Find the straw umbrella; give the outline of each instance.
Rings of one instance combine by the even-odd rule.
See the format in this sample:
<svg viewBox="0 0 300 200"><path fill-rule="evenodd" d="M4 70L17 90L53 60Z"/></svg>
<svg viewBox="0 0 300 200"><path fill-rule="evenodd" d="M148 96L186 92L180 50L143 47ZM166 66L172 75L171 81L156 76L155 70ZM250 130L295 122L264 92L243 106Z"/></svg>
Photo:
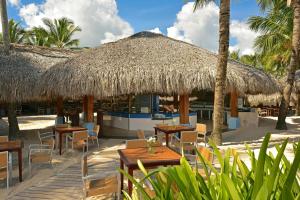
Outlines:
<svg viewBox="0 0 300 200"><path fill-rule="evenodd" d="M7 103L7 107L11 110L9 115L10 127L13 127L12 123L17 126L16 114L15 113L15 109L8 106L16 104L14 103L35 100L42 100L37 90L35 90L36 86L39 82L40 75L47 69L51 66L57 63L65 60L75 53L65 50L51 49L41 47L21 45L11 45L9 55L6 54L2 45L0 45L0 103ZM10 136L12 132L14 134L18 131L10 131Z"/></svg>
<svg viewBox="0 0 300 200"><path fill-rule="evenodd" d="M50 96L62 96L70 98L80 98L85 95L93 96L99 98L129 94L154 93L188 95L193 89L206 90L213 90L214 88L216 74L217 54L208 51L187 43L166 37L162 35L148 32L141 32L127 38L119 40L115 42L105 44L99 47L83 51L80 55L52 67L43 74L39 88L43 95ZM228 67L226 85L226 91L229 92L235 89L238 94L275 93L278 89L276 83L272 77L259 70L235 61L229 60ZM184 98L187 104L189 98ZM51 84L54 82L58 84Z"/></svg>

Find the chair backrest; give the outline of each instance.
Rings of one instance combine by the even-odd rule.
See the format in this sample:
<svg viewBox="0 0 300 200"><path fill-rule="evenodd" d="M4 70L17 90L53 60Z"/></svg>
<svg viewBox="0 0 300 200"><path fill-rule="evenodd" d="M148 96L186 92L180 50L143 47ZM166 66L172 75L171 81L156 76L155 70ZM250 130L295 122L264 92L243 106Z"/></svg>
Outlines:
<svg viewBox="0 0 300 200"><path fill-rule="evenodd" d="M207 132L207 128L206 124L202 124L198 123L196 125L196 132L197 130L198 134L205 135Z"/></svg>
<svg viewBox="0 0 300 200"><path fill-rule="evenodd" d="M213 154L212 150L206 147L198 147L197 149L202 156L208 161L212 163L214 158L214 154Z"/></svg>
<svg viewBox="0 0 300 200"><path fill-rule="evenodd" d="M137 129L137 133L138 139L145 139L145 136L144 131L139 129L138 131Z"/></svg>
<svg viewBox="0 0 300 200"><path fill-rule="evenodd" d="M133 140L126 140L126 147L127 149L138 148L143 148L147 147L147 140L145 139L135 139Z"/></svg>
<svg viewBox="0 0 300 200"><path fill-rule="evenodd" d="M98 136L100 129L100 125L95 125L93 129L93 133L94 131Z"/></svg>
<svg viewBox="0 0 300 200"><path fill-rule="evenodd" d="M7 151L5 152L0 152L0 179L2 179L7 178L8 174L7 175L8 163L8 153Z"/></svg>
<svg viewBox="0 0 300 200"><path fill-rule="evenodd" d="M8 142L8 136L0 136L0 142Z"/></svg>
<svg viewBox="0 0 300 200"><path fill-rule="evenodd" d="M182 131L181 133L181 137L180 142L183 143L196 143L197 141L197 131Z"/></svg>
<svg viewBox="0 0 300 200"><path fill-rule="evenodd" d="M73 134L73 142L83 141L87 141L88 139L88 131L74 131Z"/></svg>

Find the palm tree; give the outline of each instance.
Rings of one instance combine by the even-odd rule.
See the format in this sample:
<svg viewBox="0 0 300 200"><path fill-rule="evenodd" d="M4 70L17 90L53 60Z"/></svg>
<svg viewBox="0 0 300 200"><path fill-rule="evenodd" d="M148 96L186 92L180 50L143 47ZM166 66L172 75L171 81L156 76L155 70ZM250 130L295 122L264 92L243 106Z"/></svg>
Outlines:
<svg viewBox="0 0 300 200"><path fill-rule="evenodd" d="M44 28L40 27L33 27L32 29L27 32L27 34L26 43L31 45L42 46L50 47L51 44L50 44L48 32Z"/></svg>
<svg viewBox="0 0 300 200"><path fill-rule="evenodd" d="M12 19L10 19L8 25L9 23L9 30L10 42L13 43L23 43L23 42L25 35L26 32L25 31L20 25L20 22L16 22Z"/></svg>
<svg viewBox="0 0 300 200"><path fill-rule="evenodd" d="M288 3L290 3L293 13L292 36L291 44L289 50L288 50L290 53L290 57L289 64L287 68L287 74L286 85L284 88L283 92L283 96L280 107L280 112L278 118L277 124L276 125L276 129L282 130L286 130L287 128L285 120L286 118L290 101L290 98L292 90L294 84L295 74L296 69L299 67L299 63L300 57L299 59L300 45L300 0L294 0L290 1L288 0ZM265 10L266 8L273 9L277 10L279 13L282 8L280 6L278 10L278 8L276 3L279 1L285 2L285 0L257 0L262 9Z"/></svg>
<svg viewBox="0 0 300 200"><path fill-rule="evenodd" d="M79 40L77 39L72 39L72 38L76 32L81 31L81 28L75 25L73 21L67 18L63 17L63 18L51 20L52 19L45 18L43 19L43 23L45 24L47 28L46 30L48 34L48 38L51 45L60 48L64 48L68 47L77 46L79 45Z"/></svg>
<svg viewBox="0 0 300 200"><path fill-rule="evenodd" d="M229 54L228 47L229 49L229 36L230 14L230 0L220 0L220 4L219 17L219 39L218 62L217 66L214 96L213 128L212 134L212 138L214 142L218 145L222 144L222 129L223 125L224 107L224 103L225 93L224 95L225 87L227 67L227 63ZM215 0L216 1L210 0L195 0L195 8L202 6L210 2L219 2L219 1Z"/></svg>
<svg viewBox="0 0 300 200"><path fill-rule="evenodd" d="M256 16L249 18L248 23L251 29L262 34L256 38L254 46L261 56L262 60L265 70L279 76L283 75L290 60L291 54L292 33L293 29L293 10L286 6L286 2L282 0L274 1L273 7L267 11L265 16Z"/></svg>
<svg viewBox="0 0 300 200"><path fill-rule="evenodd" d="M4 50L5 54L8 55L11 53L9 52L10 46L10 40L8 20L7 13L6 4L6 0L1 0L0 3L0 8L2 27L3 33L2 38L3 36ZM9 137L11 138L20 136L19 135L19 128L17 119L16 114L16 104L12 102L11 102L9 103L8 104L8 112L9 132Z"/></svg>

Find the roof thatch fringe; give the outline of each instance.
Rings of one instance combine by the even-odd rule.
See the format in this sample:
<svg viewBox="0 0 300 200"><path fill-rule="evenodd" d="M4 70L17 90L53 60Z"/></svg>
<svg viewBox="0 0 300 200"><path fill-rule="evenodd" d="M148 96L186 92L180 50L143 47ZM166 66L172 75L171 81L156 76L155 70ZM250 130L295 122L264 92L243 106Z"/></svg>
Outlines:
<svg viewBox="0 0 300 200"><path fill-rule="evenodd" d="M193 89L208 90L214 89L217 60L217 55L208 51L187 43L166 37L162 35L148 32L141 32L127 38L114 42L105 44L97 48L89 49L84 51L79 55L71 59L53 66L43 74L40 89L42 93L48 96L59 95L71 98L76 98L86 95L93 95L97 98L127 94L152 93L175 94L190 93ZM279 90L273 78L259 70L234 61L230 60L228 64L227 77L227 92L232 88L236 88L240 94L273 93Z"/></svg>
<svg viewBox="0 0 300 200"><path fill-rule="evenodd" d="M22 45L12 45L11 48L10 55L6 56L2 50L3 46L0 45L0 102L15 102L35 100L40 100L41 98L40 93L34 88L39 84L40 80L39 80L42 73L51 66L57 63L66 60L76 53L71 51L53 48L47 48L34 46Z"/></svg>

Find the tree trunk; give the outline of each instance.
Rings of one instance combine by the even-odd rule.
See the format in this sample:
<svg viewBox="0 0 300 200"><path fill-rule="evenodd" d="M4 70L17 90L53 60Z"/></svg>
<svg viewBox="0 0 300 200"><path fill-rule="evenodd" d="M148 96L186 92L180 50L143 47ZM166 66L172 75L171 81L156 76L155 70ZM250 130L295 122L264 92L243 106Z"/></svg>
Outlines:
<svg viewBox="0 0 300 200"><path fill-rule="evenodd" d="M285 114L286 101L285 100L283 96L280 103L279 111L278 120L277 119L276 129L281 130L287 130L287 126L285 122L286 115Z"/></svg>
<svg viewBox="0 0 300 200"><path fill-rule="evenodd" d="M9 103L7 104L8 110L8 115L9 131L9 138L13 140L20 137L20 132L17 119L16 110L16 104L14 103Z"/></svg>
<svg viewBox="0 0 300 200"><path fill-rule="evenodd" d="M222 132L224 113L224 94L226 81L227 63L228 58L229 36L229 32L230 10L230 0L221 0L220 3L219 30L219 52L217 68L216 74L214 100L213 126L212 138L214 142L218 145L222 145Z"/></svg>
<svg viewBox="0 0 300 200"><path fill-rule="evenodd" d="M300 116L300 94L297 94L297 99L296 112L296 116Z"/></svg>
<svg viewBox="0 0 300 200"><path fill-rule="evenodd" d="M9 55L10 42L9 33L8 19L6 5L6 0L0 0L1 1L0 4L1 21L2 27L2 32L4 47L4 51L6 55Z"/></svg>
<svg viewBox="0 0 300 200"><path fill-rule="evenodd" d="M295 76L295 72L297 68L299 65L299 59L300 37L300 0L294 0L293 3L294 14L293 23L292 47L292 51L290 63L287 69L288 73L287 79L286 81L286 85L283 91L283 95L284 101L281 102L280 111L278 118L277 124L276 125L276 129L281 130L286 130L287 128L285 120L288 112L289 102L290 104L290 98L294 82Z"/></svg>

